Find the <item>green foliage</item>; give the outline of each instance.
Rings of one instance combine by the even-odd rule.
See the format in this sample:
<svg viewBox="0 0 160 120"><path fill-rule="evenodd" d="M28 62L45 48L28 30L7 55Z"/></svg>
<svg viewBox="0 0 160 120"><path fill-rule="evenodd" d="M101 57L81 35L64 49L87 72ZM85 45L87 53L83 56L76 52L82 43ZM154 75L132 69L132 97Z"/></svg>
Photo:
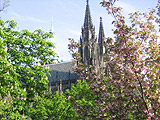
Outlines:
<svg viewBox="0 0 160 120"><path fill-rule="evenodd" d="M81 80L77 80L77 82L78 82L76 86L75 86L72 84L71 90L67 90L66 93L65 93L68 98L68 100L71 104L76 110L78 114L82 115L83 118L88 119L91 117L95 117L97 114L97 110L99 109L97 105L95 103L96 98L97 98L96 94L95 94L92 92L90 87L84 79L81 83Z"/></svg>
<svg viewBox="0 0 160 120"><path fill-rule="evenodd" d="M39 97L37 98L36 99L36 100L33 104L34 107L31 108L31 106L28 110L28 114L26 115L35 120L41 119L39 120L47 120L52 118L53 116L53 115L52 111L49 110L52 110L53 104L52 106L53 101L44 97Z"/></svg>
<svg viewBox="0 0 160 120"><path fill-rule="evenodd" d="M53 99L54 103L53 104L54 107L53 108L54 116L56 120L60 120L65 119L63 120L69 119L67 120L74 119L78 119L79 117L79 116L76 112L75 110L71 105L66 99L66 97L62 94L59 95L58 92L56 92Z"/></svg>
<svg viewBox="0 0 160 120"><path fill-rule="evenodd" d="M78 114L77 114L75 110L71 105L66 99L64 95L62 94L58 94L58 92L57 92L53 95L51 94L43 95L43 97L38 97L34 103L33 104L34 107L33 108L29 108L28 112L28 116L33 119L36 120L65 120L78 119L80 118Z"/></svg>
<svg viewBox="0 0 160 120"><path fill-rule="evenodd" d="M88 120L92 117L96 117L97 113L97 110L100 108L95 104L95 100L97 97L91 90L91 88L87 84L85 80L82 83L81 80L78 80L78 83L75 85L72 84L71 90L68 89L65 93L66 94L59 94L56 91L54 95L48 94L44 95L41 97L36 98L36 100L33 104L34 107L27 110L28 112L27 116L32 119L36 120L40 119L41 120L52 120L50 119L57 120L75 120L75 119L79 120L84 119Z"/></svg>
<svg viewBox="0 0 160 120"><path fill-rule="evenodd" d="M15 67L8 62L7 59L7 53L4 46L4 42L1 38L0 41L0 118L3 119L15 119L22 118L22 115L18 114L20 113L15 111L23 111L23 107L22 106L24 105L24 101L19 99L22 97L24 98L26 97L26 93L23 90L23 88L20 88L21 84L17 79L20 75L14 71Z"/></svg>
<svg viewBox="0 0 160 120"><path fill-rule="evenodd" d="M14 28L16 28L17 23L12 20L13 21L8 21L4 22L3 20L0 20L0 119L25 119L25 117L28 112L28 110L32 108L31 104L38 102L41 98L42 95L43 97L44 92L47 92L48 88L47 86L48 82L47 78L48 70L41 66L36 66L35 64L36 60L44 64L50 62L47 56L54 55L55 53L51 50L55 47L54 46L51 42L46 42L47 39L53 37L50 33L46 33L41 30L37 30L33 32L29 32L28 30L24 30L20 32L14 30ZM37 116L46 116L45 113L42 113Z"/></svg>

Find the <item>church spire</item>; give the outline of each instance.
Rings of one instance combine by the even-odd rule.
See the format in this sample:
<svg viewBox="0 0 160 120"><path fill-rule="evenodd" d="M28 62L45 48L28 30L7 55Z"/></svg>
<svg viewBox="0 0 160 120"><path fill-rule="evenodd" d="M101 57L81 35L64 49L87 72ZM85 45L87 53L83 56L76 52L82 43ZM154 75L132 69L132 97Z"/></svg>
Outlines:
<svg viewBox="0 0 160 120"><path fill-rule="evenodd" d="M54 35L54 31L53 22L53 17L52 17L50 30L49 31L50 34ZM55 39L53 38L49 38L48 41L51 42L56 43Z"/></svg>
<svg viewBox="0 0 160 120"><path fill-rule="evenodd" d="M94 48L96 45L97 39L95 39L95 28L94 28L92 23L90 11L89 4L89 0L86 0L86 8L85 13L84 24L82 28L82 35L80 39L81 48L80 46L79 50L79 54L80 53L82 58L82 62L86 65L95 65L95 55L94 57L92 53L97 50L94 49Z"/></svg>
<svg viewBox="0 0 160 120"><path fill-rule="evenodd" d="M51 26L50 33L54 34L52 33L54 33L53 22L53 16L51 22Z"/></svg>
<svg viewBox="0 0 160 120"><path fill-rule="evenodd" d="M91 18L89 4L89 0L85 1L87 2L85 15L84 26L84 28L92 28L93 26Z"/></svg>
<svg viewBox="0 0 160 120"><path fill-rule="evenodd" d="M104 67L104 60L103 59L105 51L104 42L104 37L105 37L103 28L102 17L100 17L100 21L99 34L98 40L99 48L98 57L99 55L98 59L99 57L99 65L100 67Z"/></svg>
<svg viewBox="0 0 160 120"><path fill-rule="evenodd" d="M104 34L103 25L102 21L102 17L100 17L100 21L99 34L98 42L102 44L103 44L105 35Z"/></svg>

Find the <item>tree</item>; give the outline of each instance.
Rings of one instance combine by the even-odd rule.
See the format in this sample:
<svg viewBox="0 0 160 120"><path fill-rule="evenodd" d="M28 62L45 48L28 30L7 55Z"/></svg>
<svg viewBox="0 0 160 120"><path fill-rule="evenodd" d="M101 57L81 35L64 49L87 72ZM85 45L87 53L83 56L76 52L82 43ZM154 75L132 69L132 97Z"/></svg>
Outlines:
<svg viewBox="0 0 160 120"><path fill-rule="evenodd" d="M28 110L28 115L34 120L65 120L76 119L80 118L79 116L71 105L67 100L63 94L58 94L58 92L55 92L54 96L53 94L51 94L43 95L43 97L39 97L35 99L37 100L33 103L33 107L34 105L35 107L29 109L31 110Z"/></svg>
<svg viewBox="0 0 160 120"><path fill-rule="evenodd" d="M47 78L48 70L42 66L37 66L34 62L38 59L40 63L45 63L49 62L48 56L56 54L51 49L55 47L54 46L51 42L46 42L46 39L53 37L50 33L46 33L41 30L36 30L33 32L29 32L28 30L24 30L21 32L15 31L14 28L16 27L16 23L12 20L13 21L6 21L0 20L0 50L1 48L0 55L0 86L1 84L0 91L0 100L1 98L0 105L1 103L0 115L1 119L23 119L25 115L27 115L28 110L32 108L32 104L36 102L36 98L41 97L44 93L48 91L48 87L47 86L48 82Z"/></svg>
<svg viewBox="0 0 160 120"><path fill-rule="evenodd" d="M83 119L87 119L89 120L93 117L96 117L97 113L97 111L95 111L99 108L95 103L96 98L97 100L97 96L92 92L90 87L84 79L81 83L81 80L77 80L77 84L76 85L72 84L71 89L72 90L66 90L65 95L70 104L71 104L72 108L75 108L79 116L80 115L81 115Z"/></svg>
<svg viewBox="0 0 160 120"><path fill-rule="evenodd" d="M94 67L95 66L84 66L80 61L81 57L75 50L80 46L72 40L69 46L70 51L72 55L75 60L75 64L74 68L77 73L84 79L86 79L94 94L97 95L97 100L96 98L95 103L100 106L100 109L94 108L98 111L97 118L102 119L155 119L159 120L160 116L160 66L159 62L160 58L160 47L157 41L159 37L156 29L155 24L159 24L160 8L158 4L158 12L154 8L147 13L142 13L136 12L130 14L131 25L127 25L121 11L123 9L119 7L115 7L116 0L110 0L101 2L102 6L105 7L109 14L111 14L115 19L112 23L115 27L114 34L116 39L110 38L106 39L107 52L111 59L106 58L106 65L110 68L110 72L98 74ZM92 72L88 71L92 67ZM80 115L85 114L84 112ZM83 110L83 106L81 105L81 106ZM94 117L91 119L95 119Z"/></svg>

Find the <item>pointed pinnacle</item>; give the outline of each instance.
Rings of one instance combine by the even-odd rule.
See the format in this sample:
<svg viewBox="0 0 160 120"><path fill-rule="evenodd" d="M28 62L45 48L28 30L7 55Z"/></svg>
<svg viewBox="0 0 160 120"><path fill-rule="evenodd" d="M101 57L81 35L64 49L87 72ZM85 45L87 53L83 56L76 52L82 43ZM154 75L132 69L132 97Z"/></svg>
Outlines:
<svg viewBox="0 0 160 120"><path fill-rule="evenodd" d="M102 22L102 17L100 17L100 22Z"/></svg>
<svg viewBox="0 0 160 120"><path fill-rule="evenodd" d="M89 3L89 0L86 1L88 6Z"/></svg>

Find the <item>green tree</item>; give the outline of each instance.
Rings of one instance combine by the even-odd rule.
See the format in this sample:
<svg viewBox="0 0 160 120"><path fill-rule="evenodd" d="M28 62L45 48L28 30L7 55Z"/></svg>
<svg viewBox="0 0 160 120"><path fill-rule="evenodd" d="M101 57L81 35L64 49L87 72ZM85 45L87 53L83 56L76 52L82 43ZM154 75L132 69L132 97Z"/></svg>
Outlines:
<svg viewBox="0 0 160 120"><path fill-rule="evenodd" d="M17 78L20 76L19 74L15 72L15 67L8 62L7 59L7 54L6 50L4 46L5 44L4 40L0 39L0 118L3 119L9 119L22 118L22 115L16 110L21 111L22 111L23 107L24 103L25 104L23 100L19 98L22 98L20 97L26 98L26 94L23 89L23 88L20 87L21 85ZM1 36L3 31L1 28L0 31ZM2 22L1 23L2 25Z"/></svg>
<svg viewBox="0 0 160 120"><path fill-rule="evenodd" d="M16 22L12 21L6 21L0 20L0 56L0 86L1 84L0 91L0 105L1 103L0 115L1 119L20 119L27 114L29 108L33 107L33 104L36 100L36 98L41 97L46 91L47 93L48 88L47 86L48 82L47 78L48 70L42 66L38 66L35 64L36 60L39 60L39 62L45 64L49 62L48 56L56 54L51 49L55 47L54 46L51 42L46 42L47 38L54 37L49 33L44 32L41 30L36 30L33 32L29 32L28 30L24 30L20 32L14 30L15 27L16 29Z"/></svg>
<svg viewBox="0 0 160 120"><path fill-rule="evenodd" d="M66 98L64 94L58 94L58 92L55 92L54 96L53 94L42 95L44 96L42 97L40 97L36 98L36 100L33 104L34 107L33 108L29 108L28 113L28 115L31 119L36 120L64 120L79 119L80 117L76 112L74 108L75 107L72 107L68 100Z"/></svg>
<svg viewBox="0 0 160 120"><path fill-rule="evenodd" d="M95 101L97 98L96 94L93 93L90 87L84 79L81 83L81 80L77 80L78 83L76 85L72 84L71 90L68 89L65 93L66 96L68 100L71 104L74 109L75 107L75 109L79 115L81 115L83 119L87 119L96 118L97 114L97 110L99 109L98 105L96 105Z"/></svg>

